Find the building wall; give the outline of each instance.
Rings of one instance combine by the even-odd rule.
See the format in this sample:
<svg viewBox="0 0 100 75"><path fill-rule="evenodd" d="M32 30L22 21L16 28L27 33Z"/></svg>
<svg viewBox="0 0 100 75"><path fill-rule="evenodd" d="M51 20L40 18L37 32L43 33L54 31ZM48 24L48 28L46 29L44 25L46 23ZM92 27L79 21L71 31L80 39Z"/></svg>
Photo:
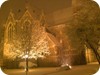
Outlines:
<svg viewBox="0 0 100 75"><path fill-rule="evenodd" d="M70 8L64 8L56 11L48 14L46 15L47 21L47 22L49 25L50 26L64 23L68 22L71 18L72 16L72 7L68 7Z"/></svg>
<svg viewBox="0 0 100 75"><path fill-rule="evenodd" d="M42 48L44 48L44 46L47 50L47 47L49 52L50 50L50 54L47 58L43 59L38 58L38 60L36 60L38 65L41 66L52 66L56 65L56 67L58 62L57 61L58 57L57 59L57 49L55 47L56 45L55 40L57 41L55 37L52 34L48 33L52 36L51 37L46 34L49 34L45 31L45 27L43 26L46 26L41 24L41 19L35 19L34 16L31 15L29 11L26 11L20 19L16 20L13 15L14 15L11 11L5 24L5 31L4 36L5 34L4 41L4 49L3 54L4 52L3 56L5 67L8 65L9 65L8 68L10 68L11 63L10 65L10 60L11 62L16 61L19 59L17 58L21 59L22 57L17 57L24 53L25 56L25 51L29 52L30 53L28 50L30 50L34 45L35 47L35 45L39 47L35 49L37 49L37 50L41 49L40 53L43 50L46 50ZM40 42L43 41L43 43L42 44L38 44L36 43ZM22 53L20 55L16 52L18 51ZM44 44L45 42L46 40L48 43L49 44ZM16 68L16 65L18 65L18 63L14 62L16 64L15 66ZM44 65L41 63L45 63ZM44 55L45 51L43 53ZM9 61L9 63L6 62ZM44 56L46 56L45 54ZM20 61L19 62L20 64ZM53 64L50 64L51 63Z"/></svg>
<svg viewBox="0 0 100 75"><path fill-rule="evenodd" d="M64 24L60 24L53 26L52 26L47 29L50 29L48 30L52 32L51 33L55 35L55 36L61 44L62 48L61 51L63 51L59 53L62 55L62 62L65 63L73 65L84 64L86 64L85 58L86 60L85 55L85 50L81 42L80 41L79 37L78 39L79 35L78 37L72 27L72 25L65 23L66 24L62 23Z"/></svg>

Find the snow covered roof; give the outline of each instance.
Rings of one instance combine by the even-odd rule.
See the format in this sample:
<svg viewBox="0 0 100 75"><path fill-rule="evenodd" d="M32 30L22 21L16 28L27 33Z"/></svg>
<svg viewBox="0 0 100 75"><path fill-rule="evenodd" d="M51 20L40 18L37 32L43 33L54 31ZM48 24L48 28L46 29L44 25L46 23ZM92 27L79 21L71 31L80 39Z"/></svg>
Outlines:
<svg viewBox="0 0 100 75"><path fill-rule="evenodd" d="M59 41L58 41L56 37L49 33L47 33L47 36L46 36L48 40L50 43L49 42L50 46L61 46Z"/></svg>

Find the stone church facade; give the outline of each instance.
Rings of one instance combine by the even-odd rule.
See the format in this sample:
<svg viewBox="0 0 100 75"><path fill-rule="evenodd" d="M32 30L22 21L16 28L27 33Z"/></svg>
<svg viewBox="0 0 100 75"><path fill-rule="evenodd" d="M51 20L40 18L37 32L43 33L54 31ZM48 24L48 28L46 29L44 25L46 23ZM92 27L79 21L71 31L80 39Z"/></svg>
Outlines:
<svg viewBox="0 0 100 75"><path fill-rule="evenodd" d="M13 52L11 52L15 50L16 53L17 48L20 49L22 49L19 47L24 46L22 47L26 50L30 50L31 45L32 47L32 42L36 41L35 42L39 39L35 40L34 41L35 37L36 37L36 38L40 36L39 40L40 38L44 38L44 35L48 43L48 47L50 52L50 55L46 56L48 57L43 59L39 58L37 63L37 61L35 61L35 63L40 66L58 66L60 64L59 59L59 52L61 47L60 42L55 38L56 37L46 31L46 27L47 23L45 21L44 13L41 13L38 17L38 15L31 12L30 9L27 8L23 15L18 19L14 18L17 16L11 11L10 12L8 18L4 26L5 30L4 35L4 49L3 53L4 65L6 62L6 60L10 60L13 59L14 56L17 60L17 56L16 58L14 54L13 56ZM34 59L30 59L32 60L28 60L33 62L34 62L34 61ZM21 42L24 42L22 43L23 45L20 45ZM33 40L31 39L33 36ZM21 60L22 61L21 59L19 62L19 64Z"/></svg>
<svg viewBox="0 0 100 75"><path fill-rule="evenodd" d="M15 57L12 52L17 50L17 48L24 47L22 48L26 50L30 50L30 48L32 45L32 41L33 41L37 42L35 40L35 36L36 38L38 37L45 38L48 42L48 46L50 53L50 55L43 59L40 58L36 61L34 61L34 59L29 60L29 62L31 62L35 63L39 66L58 66L64 63L66 63L72 65L85 64L89 62L93 62L95 58L95 61L97 61L93 53L90 49L85 49L82 45L79 38L78 37L80 36L76 36L74 30L70 29L75 25L70 25L70 21L72 18L73 13L72 6L77 4L77 0L72 0L72 5L69 7L63 10L64 9L59 10L52 13L46 14L48 18L47 19L49 20L47 20L50 25L47 24L46 21L44 13L39 10L36 9L38 8L32 7L32 9L27 6L28 5L26 2L26 10L24 9L15 9L14 7L12 11L11 9L9 13L7 16L6 22L3 23L4 31L3 30L4 36L3 40L1 44L3 43L2 49L1 49L3 53L3 58L0 58L4 60L3 64L5 67L5 64L11 64L15 61L13 59L10 63L9 61L11 58L12 60L14 56ZM16 60L17 59L14 64L18 66L19 66L20 62L24 61L23 60L19 60L16 56ZM33 37L34 39L30 40L31 39L28 39ZM20 45L20 42L22 42L22 45ZM17 60L18 62L17 64L16 62ZM49 22L50 20L50 24ZM22 50L21 48L20 50ZM2 61L1 59L0 61ZM6 61L7 59L7 63Z"/></svg>

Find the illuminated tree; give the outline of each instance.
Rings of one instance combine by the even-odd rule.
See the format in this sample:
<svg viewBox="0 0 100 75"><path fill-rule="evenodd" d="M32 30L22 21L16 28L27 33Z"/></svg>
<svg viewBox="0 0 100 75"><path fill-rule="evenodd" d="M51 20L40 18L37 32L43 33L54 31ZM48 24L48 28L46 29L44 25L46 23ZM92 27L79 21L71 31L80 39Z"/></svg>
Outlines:
<svg viewBox="0 0 100 75"><path fill-rule="evenodd" d="M14 15L11 11L8 17L8 19L5 25L4 30L5 30L4 33L4 59L3 63L5 64L5 68L14 68L18 67L19 62L23 59L25 59L23 58L27 59L26 64L28 63L28 59L34 60L33 61L33 63L35 58L36 62L38 58L43 58L50 54L48 43L46 35L46 32L43 24L45 24L42 19L42 16L40 20L36 20L36 18L35 18L37 15L33 17L34 16L30 14L29 10L26 10L26 11L20 20L16 20L14 19ZM11 63L14 63L15 65L16 66L11 66Z"/></svg>
<svg viewBox="0 0 100 75"><path fill-rule="evenodd" d="M38 25L33 28L35 29L32 29L32 24L29 28L29 25L25 25L27 26L22 28L21 30L21 27L19 32L14 32L16 33L15 37L16 37L12 42L12 43L7 44L6 47L8 50L7 51L9 52L5 52L9 55L8 56L7 58L9 59L13 59L13 60L17 58L21 59L25 58L25 55L28 55L28 58L34 58L36 60L39 58L43 58L47 56L48 55L50 55L50 53L48 45L48 41L46 39L46 35L45 28L41 26L40 27L38 22Z"/></svg>

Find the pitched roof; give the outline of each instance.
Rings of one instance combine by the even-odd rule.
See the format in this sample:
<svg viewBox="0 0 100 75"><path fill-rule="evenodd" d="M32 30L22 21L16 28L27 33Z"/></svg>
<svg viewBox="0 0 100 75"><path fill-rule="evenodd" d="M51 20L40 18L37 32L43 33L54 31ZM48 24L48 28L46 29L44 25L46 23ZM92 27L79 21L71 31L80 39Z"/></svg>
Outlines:
<svg viewBox="0 0 100 75"><path fill-rule="evenodd" d="M57 46L61 46L59 41L58 41L56 37L55 37L51 34L49 33L45 33L48 35L46 36L49 41L50 41L52 47L54 45Z"/></svg>
<svg viewBox="0 0 100 75"><path fill-rule="evenodd" d="M40 17L42 10L40 10L34 7L32 7L28 4L24 6L26 7L22 9L24 10L20 9L19 8L17 12L13 12L13 9L12 12L14 14L14 18L17 20L21 20L19 19L23 17L23 15L24 15L28 12L31 16L37 19L40 19ZM11 11L10 10L10 12L11 12Z"/></svg>

